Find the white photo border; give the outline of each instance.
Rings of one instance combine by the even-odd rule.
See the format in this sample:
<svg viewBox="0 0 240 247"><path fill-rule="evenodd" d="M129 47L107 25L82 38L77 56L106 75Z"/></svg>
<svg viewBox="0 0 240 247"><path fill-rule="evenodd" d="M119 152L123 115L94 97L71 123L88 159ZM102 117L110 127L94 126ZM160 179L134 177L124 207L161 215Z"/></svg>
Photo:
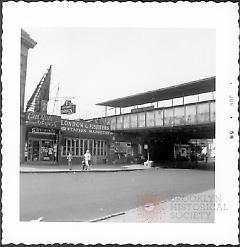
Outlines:
<svg viewBox="0 0 240 247"><path fill-rule="evenodd" d="M180 243L197 244L238 244L238 145L239 141L238 132L238 56L239 50L238 7L237 3L221 3L207 2L191 3L185 2L169 3L135 3L129 2L123 3L109 2L105 3L97 2L93 3L53 2L46 3L42 2L29 3L21 2L3 2L2 83L3 87L2 94L3 98L2 119L2 156L2 182L3 244L12 243L36 244L73 243L95 244L99 243L106 244L110 243L127 244L176 244ZM228 211L216 212L214 224L159 224L111 223L103 224L75 223L19 222L19 150L20 136L19 132L20 120L19 110L20 94L20 30L22 26L36 27L117 27L174 28L209 28L216 29L216 152L215 179L215 191L228 205ZM229 96L233 96L233 106L229 104ZM234 138L230 138L231 132Z"/></svg>

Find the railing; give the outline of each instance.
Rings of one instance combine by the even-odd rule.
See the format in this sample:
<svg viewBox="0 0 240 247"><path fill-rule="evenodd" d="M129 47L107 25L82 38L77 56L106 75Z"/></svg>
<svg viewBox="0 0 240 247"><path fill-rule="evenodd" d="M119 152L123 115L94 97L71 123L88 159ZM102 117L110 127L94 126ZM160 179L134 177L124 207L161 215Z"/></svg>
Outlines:
<svg viewBox="0 0 240 247"><path fill-rule="evenodd" d="M163 108L158 108L151 110L135 113L130 113L117 115L101 118L102 122L109 125L111 130L118 130L139 129L180 126L185 125L190 125L203 124L215 122L215 100L208 101L195 103L193 103Z"/></svg>

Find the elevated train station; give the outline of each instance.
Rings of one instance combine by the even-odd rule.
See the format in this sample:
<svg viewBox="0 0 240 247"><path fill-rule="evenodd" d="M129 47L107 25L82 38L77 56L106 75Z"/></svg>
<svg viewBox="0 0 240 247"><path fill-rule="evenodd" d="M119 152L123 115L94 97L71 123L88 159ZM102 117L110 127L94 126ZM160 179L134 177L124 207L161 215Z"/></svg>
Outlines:
<svg viewBox="0 0 240 247"><path fill-rule="evenodd" d="M146 161L148 154L150 159L156 162L160 162L164 160L172 160L178 157L188 160L196 159L201 156L201 150L206 157L214 159L214 150L215 128L215 77L211 77L200 80L138 94L99 103L97 105L105 107L106 113L109 107L115 109L115 114L101 118L91 119L95 122L110 125L110 130L113 134L113 139L115 143L127 143L125 149L132 150L125 153L128 155L137 157L142 156ZM116 147L112 147L116 151Z"/></svg>

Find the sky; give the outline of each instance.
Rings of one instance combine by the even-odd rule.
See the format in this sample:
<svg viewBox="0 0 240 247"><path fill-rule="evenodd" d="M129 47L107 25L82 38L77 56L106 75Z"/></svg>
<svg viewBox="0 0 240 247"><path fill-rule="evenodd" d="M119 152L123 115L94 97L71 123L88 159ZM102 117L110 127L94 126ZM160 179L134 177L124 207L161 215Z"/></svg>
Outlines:
<svg viewBox="0 0 240 247"><path fill-rule="evenodd" d="M76 114L70 115L61 115L65 118L88 118L105 116L104 107L94 105L97 103L143 92L215 76L215 47L215 29L175 29L141 28L79 28L75 27L55 28L23 27L37 43L35 47L29 50L25 97L25 105L48 67L52 64L52 73L48 114L60 115L60 106L67 98L76 104ZM59 83L59 94L55 94ZM56 106L53 111L54 102ZM59 101L55 101L57 96Z"/></svg>

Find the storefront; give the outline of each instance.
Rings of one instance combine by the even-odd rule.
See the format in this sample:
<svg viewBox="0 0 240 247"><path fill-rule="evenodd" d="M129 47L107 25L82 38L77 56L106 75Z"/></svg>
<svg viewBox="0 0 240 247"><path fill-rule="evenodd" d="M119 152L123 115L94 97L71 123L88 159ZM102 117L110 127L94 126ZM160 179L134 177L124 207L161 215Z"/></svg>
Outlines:
<svg viewBox="0 0 240 247"><path fill-rule="evenodd" d="M57 163L58 159L58 147L59 137L60 125L61 117L50 115L31 112L27 112L25 121L26 129L25 155L25 162L40 162Z"/></svg>
<svg viewBox="0 0 240 247"><path fill-rule="evenodd" d="M59 147L60 152L59 153L59 163L63 164L67 163L67 155L71 152L73 159L73 164L81 164L84 155L87 149L91 153L92 157L92 164L102 164L108 162L109 152L110 126L98 124L91 123L84 121L80 121L61 119L61 125Z"/></svg>

